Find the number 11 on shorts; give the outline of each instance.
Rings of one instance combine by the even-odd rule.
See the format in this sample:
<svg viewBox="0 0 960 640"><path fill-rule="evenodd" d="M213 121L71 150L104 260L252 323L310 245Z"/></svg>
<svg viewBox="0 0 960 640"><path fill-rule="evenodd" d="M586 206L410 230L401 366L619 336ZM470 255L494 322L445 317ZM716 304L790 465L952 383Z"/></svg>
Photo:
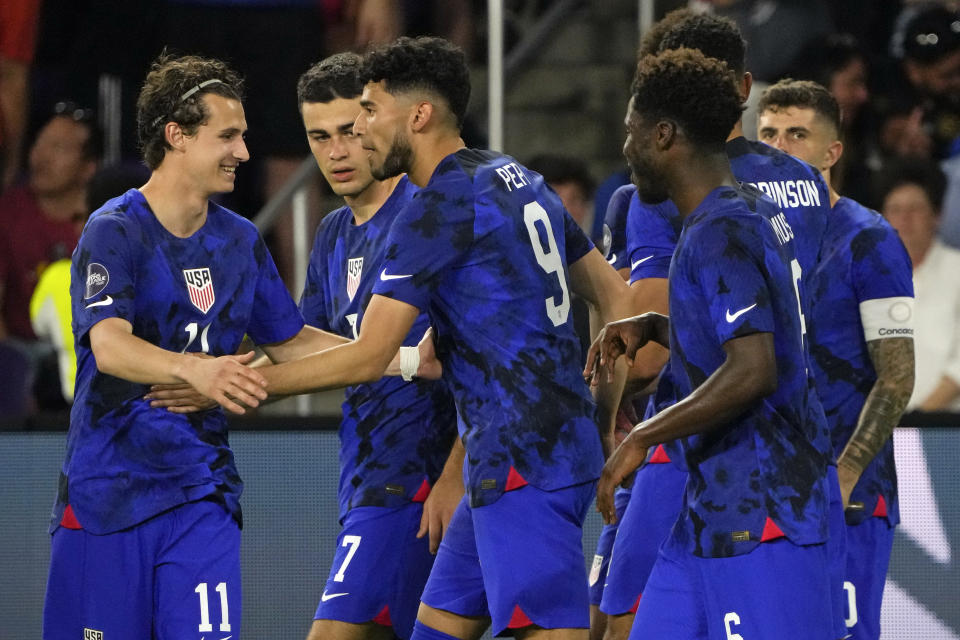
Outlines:
<svg viewBox="0 0 960 640"><path fill-rule="evenodd" d="M199 595L200 605L200 616L199 633L212 632L213 628L210 622L210 616L207 585L206 581L197 585L195 592ZM229 620L229 612L227 594L227 584L221 581L214 589L220 594L221 622L219 626L219 631L224 632L231 632L231 627Z"/></svg>

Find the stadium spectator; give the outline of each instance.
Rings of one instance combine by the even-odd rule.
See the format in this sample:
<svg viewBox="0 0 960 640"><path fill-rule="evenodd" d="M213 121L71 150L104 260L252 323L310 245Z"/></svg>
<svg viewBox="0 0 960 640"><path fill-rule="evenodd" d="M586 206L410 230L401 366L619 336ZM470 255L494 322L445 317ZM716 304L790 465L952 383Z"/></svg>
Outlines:
<svg viewBox="0 0 960 640"><path fill-rule="evenodd" d="M960 410L960 288L956 284L960 266L960 251L946 245L937 236L945 187L945 177L938 166L933 162L904 161L891 163L880 177L878 195L882 204L881 213L899 233L912 261L915 298L916 333L915 337L916 381L908 408L924 411Z"/></svg>
<svg viewBox="0 0 960 640"><path fill-rule="evenodd" d="M0 5L0 195L14 182L20 172L21 154L27 123L29 84L29 73L34 54L40 0L4 0Z"/></svg>

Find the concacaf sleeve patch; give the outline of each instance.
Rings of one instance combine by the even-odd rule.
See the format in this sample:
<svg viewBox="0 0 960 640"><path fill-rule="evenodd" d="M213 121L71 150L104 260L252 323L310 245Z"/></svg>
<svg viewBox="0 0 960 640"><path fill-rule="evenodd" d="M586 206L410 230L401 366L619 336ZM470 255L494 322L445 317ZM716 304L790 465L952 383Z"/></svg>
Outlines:
<svg viewBox="0 0 960 640"><path fill-rule="evenodd" d="M866 341L895 337L907 337L912 338L914 334L914 298L903 296L868 300L861 302L859 306L864 335Z"/></svg>

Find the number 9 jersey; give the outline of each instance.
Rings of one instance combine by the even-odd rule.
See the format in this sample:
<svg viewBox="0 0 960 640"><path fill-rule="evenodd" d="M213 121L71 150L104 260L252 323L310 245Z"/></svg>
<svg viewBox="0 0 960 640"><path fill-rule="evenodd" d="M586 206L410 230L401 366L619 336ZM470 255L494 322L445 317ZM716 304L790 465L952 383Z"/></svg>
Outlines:
<svg viewBox="0 0 960 640"><path fill-rule="evenodd" d="M438 355L458 408L458 425L467 454L466 468L467 490L472 508L492 504L506 491L527 483L547 491L597 479L603 461L595 415L595 406L580 374L583 358L570 311L568 268L593 248L541 176L496 152L463 149L441 160L430 180L398 216L390 232L385 260L373 293L406 302L428 313L437 336Z"/></svg>
<svg viewBox="0 0 960 640"><path fill-rule="evenodd" d="M234 354L247 333L256 344L278 343L297 334L304 323L281 279L262 239L251 222L211 202L204 226L187 239L174 236L159 223L140 191L132 190L106 203L90 217L73 257L71 295L78 373L66 453L51 529L56 528L68 503L84 529L99 535L127 528L175 506L208 497L217 499L240 521L239 497L242 487L227 440L226 416L220 408L183 416L152 407L143 397L149 387L99 372L89 341L89 329L106 318L119 317L131 323L134 335L169 352L203 352L215 356Z"/></svg>

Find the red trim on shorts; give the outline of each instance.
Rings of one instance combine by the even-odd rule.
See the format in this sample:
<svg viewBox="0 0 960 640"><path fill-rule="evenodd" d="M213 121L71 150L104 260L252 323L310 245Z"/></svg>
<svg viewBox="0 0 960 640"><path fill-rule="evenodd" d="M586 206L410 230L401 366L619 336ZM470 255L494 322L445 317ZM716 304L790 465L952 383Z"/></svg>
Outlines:
<svg viewBox="0 0 960 640"><path fill-rule="evenodd" d="M69 529L79 530L83 528L76 517L71 505L68 504L65 509L61 520L59 524L63 527Z"/></svg>
<svg viewBox="0 0 960 640"><path fill-rule="evenodd" d="M632 614L636 614L640 601L642 597L642 594L639 594L634 604L630 610L629 612Z"/></svg>
<svg viewBox="0 0 960 640"><path fill-rule="evenodd" d="M873 517L888 517L887 505L883 495L879 495L877 503L875 508L872 514Z"/></svg>
<svg viewBox="0 0 960 640"><path fill-rule="evenodd" d="M534 624L526 614L522 610L519 605L515 605L511 618L507 625L507 628L520 628L532 625Z"/></svg>
<svg viewBox="0 0 960 640"><path fill-rule="evenodd" d="M506 480L505 491L511 491L525 486L529 483L517 472L513 466L511 466Z"/></svg>
<svg viewBox="0 0 960 640"><path fill-rule="evenodd" d="M384 608L370 621L375 624L388 627L392 627L393 625L390 615L389 609L389 605L385 605Z"/></svg>
<svg viewBox="0 0 960 640"><path fill-rule="evenodd" d="M412 498L411 501L417 503L422 503L426 500L429 495L431 490L431 486L425 477L421 485L418 489L416 493Z"/></svg>
<svg viewBox="0 0 960 640"><path fill-rule="evenodd" d="M768 517L766 520L761 538L761 542L764 542L783 537L785 537L785 535L775 522Z"/></svg>
<svg viewBox="0 0 960 640"><path fill-rule="evenodd" d="M656 446L656 448L653 454L650 458L648 462L650 464L659 464L670 463L671 461L670 457L666 452L662 444Z"/></svg>

